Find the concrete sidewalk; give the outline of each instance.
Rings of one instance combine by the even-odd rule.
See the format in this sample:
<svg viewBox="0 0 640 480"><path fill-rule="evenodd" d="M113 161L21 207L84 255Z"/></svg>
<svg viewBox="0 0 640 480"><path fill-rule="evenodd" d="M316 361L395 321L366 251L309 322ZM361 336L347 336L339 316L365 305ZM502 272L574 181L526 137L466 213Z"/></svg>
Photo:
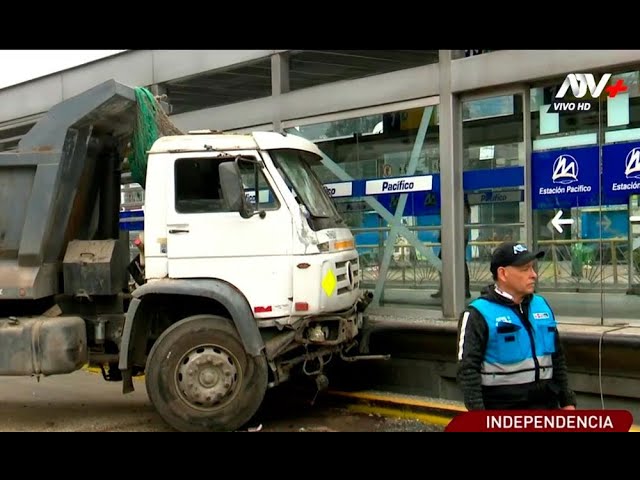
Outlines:
<svg viewBox="0 0 640 480"><path fill-rule="evenodd" d="M607 318L602 325L599 318L567 316L558 316L558 331L565 337L592 338L591 343L599 341L606 336L607 344L614 342L630 343L640 347L640 319ZM402 305L386 305L379 307L368 307L366 312L374 328L387 330L413 328L422 328L429 330L457 331L458 321L443 318L441 311L433 308L424 308ZM640 307L637 311L640 317ZM569 301L566 297L562 300Z"/></svg>

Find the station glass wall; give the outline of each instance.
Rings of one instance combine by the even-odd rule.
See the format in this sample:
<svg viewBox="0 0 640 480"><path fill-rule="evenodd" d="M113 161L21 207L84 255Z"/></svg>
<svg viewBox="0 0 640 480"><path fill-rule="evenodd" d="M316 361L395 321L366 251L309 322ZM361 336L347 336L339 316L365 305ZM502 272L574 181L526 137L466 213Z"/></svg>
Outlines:
<svg viewBox="0 0 640 480"><path fill-rule="evenodd" d="M629 90L611 98L589 99L590 108L556 113L548 111L564 77L530 87L528 99L521 94L497 94L462 102L463 186L459 201L468 204L465 217L466 263L472 299L492 282L488 264L492 249L503 240L532 241L531 248L545 250L545 257L538 265L538 291L549 297L561 322L590 319L593 324L635 320L640 307L640 128L639 71L629 71L612 74L607 86L622 79ZM375 290L380 303L422 306L436 311L440 310L440 234L439 131L437 105L288 127L289 132L314 140L332 161L318 170L324 182L330 185L353 180L352 195L334 198L355 234L362 261L365 287ZM391 193L365 195L366 182L427 175L433 177L432 189L402 195Z"/></svg>

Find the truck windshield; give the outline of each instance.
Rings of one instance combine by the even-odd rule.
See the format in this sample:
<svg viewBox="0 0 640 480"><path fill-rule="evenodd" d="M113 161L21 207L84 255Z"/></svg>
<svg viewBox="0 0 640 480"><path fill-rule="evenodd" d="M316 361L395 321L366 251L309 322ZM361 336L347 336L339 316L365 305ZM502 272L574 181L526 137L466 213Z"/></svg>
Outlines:
<svg viewBox="0 0 640 480"><path fill-rule="evenodd" d="M290 149L270 150L272 157L276 165L282 172L289 186L294 192L299 200L304 204L310 215L316 218L331 218L341 223L341 219L333 202L327 193L310 165L320 163L320 157L310 152Z"/></svg>

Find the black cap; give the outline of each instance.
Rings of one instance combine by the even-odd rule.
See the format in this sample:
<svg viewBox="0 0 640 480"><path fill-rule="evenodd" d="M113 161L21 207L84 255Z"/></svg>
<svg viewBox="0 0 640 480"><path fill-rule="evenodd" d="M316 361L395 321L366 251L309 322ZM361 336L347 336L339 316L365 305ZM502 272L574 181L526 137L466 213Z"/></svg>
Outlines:
<svg viewBox="0 0 640 480"><path fill-rule="evenodd" d="M494 251L492 255L490 270L494 277L496 277L496 273L499 267L516 266L525 264L533 260L539 259L544 256L544 252L542 251L536 253L529 251L525 245L513 242L506 242L499 245Z"/></svg>

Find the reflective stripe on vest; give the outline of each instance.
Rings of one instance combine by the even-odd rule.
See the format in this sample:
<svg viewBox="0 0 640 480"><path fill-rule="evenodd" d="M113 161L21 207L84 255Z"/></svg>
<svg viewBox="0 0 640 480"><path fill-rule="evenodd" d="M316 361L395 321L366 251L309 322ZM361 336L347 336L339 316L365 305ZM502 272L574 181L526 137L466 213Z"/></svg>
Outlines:
<svg viewBox="0 0 640 480"><path fill-rule="evenodd" d="M487 346L481 371L482 385L489 386L530 383L535 381L535 362L528 333L518 314L512 308L480 298L473 301L470 305L477 309L483 315L489 331ZM553 374L552 361L551 355L555 352L555 345L556 323L553 313L542 297L534 295L529 306L529 319L534 331L535 354L540 368L539 379L551 379Z"/></svg>

